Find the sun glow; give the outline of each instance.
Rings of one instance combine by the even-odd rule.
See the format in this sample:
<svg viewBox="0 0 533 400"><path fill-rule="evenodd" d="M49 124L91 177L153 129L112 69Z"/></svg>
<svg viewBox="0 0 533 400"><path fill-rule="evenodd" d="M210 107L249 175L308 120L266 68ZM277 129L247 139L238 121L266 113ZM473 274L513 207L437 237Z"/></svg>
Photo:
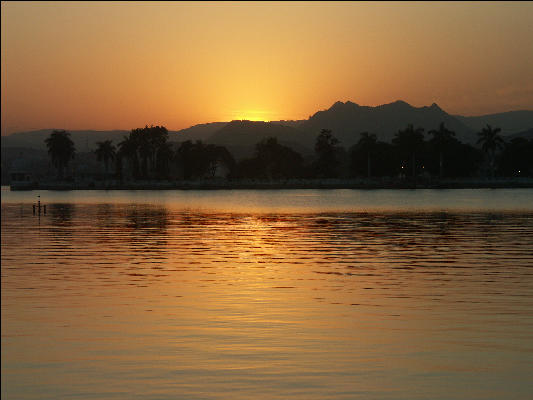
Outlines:
<svg viewBox="0 0 533 400"><path fill-rule="evenodd" d="M533 107L531 68L533 59L531 48L533 2L507 2L504 8L499 2L474 3L464 2L421 2L411 6L380 2L258 2L209 4L197 2L131 2L66 2L2 1L1 26L1 134L53 127L69 129L126 130L152 123L174 131L198 124L236 120L269 121L305 119L340 100L375 106L401 99L417 107L437 103L450 114L477 115Z"/></svg>
<svg viewBox="0 0 533 400"><path fill-rule="evenodd" d="M232 120L239 120L260 121L268 121L272 120L271 115L273 113L269 112L260 110L246 110L244 111L239 111L235 112L232 116Z"/></svg>

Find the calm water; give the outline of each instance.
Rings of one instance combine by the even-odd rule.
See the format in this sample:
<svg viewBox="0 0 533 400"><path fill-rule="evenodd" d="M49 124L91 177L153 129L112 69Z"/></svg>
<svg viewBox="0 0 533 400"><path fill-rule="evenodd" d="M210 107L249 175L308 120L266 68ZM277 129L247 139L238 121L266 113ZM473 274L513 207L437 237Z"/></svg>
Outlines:
<svg viewBox="0 0 533 400"><path fill-rule="evenodd" d="M1 249L2 399L529 399L533 398L533 190L368 190L97 192L2 192ZM32 216L31 205L39 193L48 207L47 216Z"/></svg>

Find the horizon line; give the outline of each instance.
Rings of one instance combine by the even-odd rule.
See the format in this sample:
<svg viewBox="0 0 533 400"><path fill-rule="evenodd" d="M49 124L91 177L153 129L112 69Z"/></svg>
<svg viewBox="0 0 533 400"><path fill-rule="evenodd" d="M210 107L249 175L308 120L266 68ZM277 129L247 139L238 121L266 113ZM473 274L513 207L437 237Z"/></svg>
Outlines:
<svg viewBox="0 0 533 400"><path fill-rule="evenodd" d="M340 100L335 101L330 107L316 111L307 118L305 119L284 119L262 120L238 119L234 119L227 121L220 121L200 122L180 129L164 127L169 131L179 131L189 129L199 125L205 125L215 123L228 123L236 121L263 122L267 123L276 122L292 122L307 121L314 115L319 112L326 111L332 108L335 104L339 103L344 104L351 103L361 107L377 108L382 106L391 105L397 103L404 103L413 108L418 109L429 108L435 105L450 116L455 117L465 117L470 118L481 117L499 114L514 112L533 111L533 108L529 109L525 108L475 115L451 114L446 111L435 102L434 101L431 105L415 106L405 100L397 99L397 100L387 103L378 104L374 106L368 105L362 105L351 100L342 101ZM78 128L74 129L66 128L28 128L24 130L14 130L8 133L6 131L0 135L0 137L9 136L13 134L33 132L45 130L87 131L129 131L134 128L123 129L119 128L101 128L97 129L93 128Z"/></svg>

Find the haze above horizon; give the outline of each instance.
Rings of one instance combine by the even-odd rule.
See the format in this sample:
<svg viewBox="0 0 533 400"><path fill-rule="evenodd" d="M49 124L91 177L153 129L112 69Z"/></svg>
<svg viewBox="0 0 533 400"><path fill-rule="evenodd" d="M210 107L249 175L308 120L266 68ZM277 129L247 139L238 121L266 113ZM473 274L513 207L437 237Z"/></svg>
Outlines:
<svg viewBox="0 0 533 400"><path fill-rule="evenodd" d="M107 2L103 3L15 2L1 2L2 134L52 127L71 129L125 129L152 124L178 130L195 124L238 119L259 120L288 120L305 119L314 112L328 108L338 100L373 106L401 99L417 107L436 103L450 114L475 115L533 108L533 3L508 2L466 3L334 3L181 3Z"/></svg>

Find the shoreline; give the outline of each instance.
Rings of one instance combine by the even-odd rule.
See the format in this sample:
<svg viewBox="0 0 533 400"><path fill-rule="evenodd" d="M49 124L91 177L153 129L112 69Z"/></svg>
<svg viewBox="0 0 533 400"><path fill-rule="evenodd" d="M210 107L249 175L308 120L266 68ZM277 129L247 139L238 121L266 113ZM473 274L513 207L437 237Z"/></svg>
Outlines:
<svg viewBox="0 0 533 400"><path fill-rule="evenodd" d="M425 179L419 179L415 182L411 180L385 179L337 179L305 180L306 179L269 181L249 180L232 181L220 180L188 181L141 181L121 182L115 181L59 182L17 183L8 185L11 191L51 190L196 190L249 190L304 189L400 189L496 189L533 188L533 178L509 178L507 179L451 179L447 180Z"/></svg>

